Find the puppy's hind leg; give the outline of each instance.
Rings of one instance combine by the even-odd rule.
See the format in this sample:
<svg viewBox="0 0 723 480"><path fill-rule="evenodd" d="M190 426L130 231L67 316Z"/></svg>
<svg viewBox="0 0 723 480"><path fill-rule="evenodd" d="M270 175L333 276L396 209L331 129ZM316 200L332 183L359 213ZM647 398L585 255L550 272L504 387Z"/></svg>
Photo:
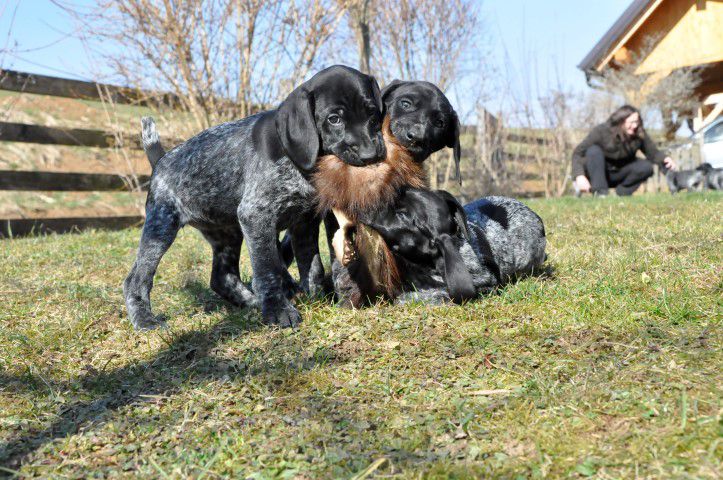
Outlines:
<svg viewBox="0 0 723 480"><path fill-rule="evenodd" d="M324 269L320 257L318 241L319 237L319 221L315 216L311 215L306 217L296 225L291 228L291 241L295 258L297 262L302 290L314 296L323 293L323 289Z"/></svg>
<svg viewBox="0 0 723 480"><path fill-rule="evenodd" d="M153 279L158 265L162 257L176 238L177 233L181 226L179 213L173 206L164 204L148 204L146 210L146 220L143 228L136 260L123 286L125 302L129 318L135 329L140 330L154 329L163 324L163 320L154 316L151 309L150 294L153 284Z"/></svg>
<svg viewBox="0 0 723 480"><path fill-rule="evenodd" d="M240 251L243 239L240 230L230 231L203 231L202 233L213 249L213 263L210 284L213 291L231 304L241 307L257 305L256 298L249 288L244 285L240 279L239 261L240 257Z"/></svg>

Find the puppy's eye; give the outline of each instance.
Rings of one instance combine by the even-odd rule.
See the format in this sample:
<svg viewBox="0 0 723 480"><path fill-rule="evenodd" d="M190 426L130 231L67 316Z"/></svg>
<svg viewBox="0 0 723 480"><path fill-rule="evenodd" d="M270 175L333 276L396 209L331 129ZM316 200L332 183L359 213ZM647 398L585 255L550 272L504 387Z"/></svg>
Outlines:
<svg viewBox="0 0 723 480"><path fill-rule="evenodd" d="M405 99L401 99L399 103L402 108L406 109L411 107L412 105L412 104L409 100Z"/></svg>
<svg viewBox="0 0 723 480"><path fill-rule="evenodd" d="M335 114L332 114L327 117L327 121L332 125L339 125L341 122L341 118L339 115Z"/></svg>
<svg viewBox="0 0 723 480"><path fill-rule="evenodd" d="M443 120L439 119L438 119L434 121L434 126L437 128L443 128L445 124Z"/></svg>

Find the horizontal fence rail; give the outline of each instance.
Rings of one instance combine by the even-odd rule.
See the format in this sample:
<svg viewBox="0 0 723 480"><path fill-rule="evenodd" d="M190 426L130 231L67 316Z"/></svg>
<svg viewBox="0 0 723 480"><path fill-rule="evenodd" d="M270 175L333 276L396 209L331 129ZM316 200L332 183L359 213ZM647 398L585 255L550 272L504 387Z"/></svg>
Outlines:
<svg viewBox="0 0 723 480"><path fill-rule="evenodd" d="M533 136L529 135L525 135L513 133L507 133L504 135L504 139L509 142L541 145L545 145L551 143L551 140L546 138Z"/></svg>
<svg viewBox="0 0 723 480"><path fill-rule="evenodd" d="M151 178L145 174L135 177L126 176L118 174L51 172L31 171L0 171L0 190L22 191L135 191L134 184L146 191Z"/></svg>
<svg viewBox="0 0 723 480"><path fill-rule="evenodd" d="M177 108L181 103L178 96L170 93L158 92L151 92L120 86L27 73L10 70L0 69L0 90L37 94L68 98L111 101L115 103L141 105L145 106L161 104Z"/></svg>
<svg viewBox="0 0 723 480"><path fill-rule="evenodd" d="M143 149L139 134L129 135L123 135L121 139L115 133L96 130L54 127L8 122L0 122L0 141L7 141L51 145L77 146L103 148L117 148L126 147L137 150ZM182 140L174 139L171 144L176 145L182 143Z"/></svg>

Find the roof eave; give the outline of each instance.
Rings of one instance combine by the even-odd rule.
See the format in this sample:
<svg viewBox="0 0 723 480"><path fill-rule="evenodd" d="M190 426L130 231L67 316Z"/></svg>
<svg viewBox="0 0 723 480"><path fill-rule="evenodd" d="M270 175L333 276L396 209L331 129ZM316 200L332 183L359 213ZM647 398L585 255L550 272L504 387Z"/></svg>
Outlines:
<svg viewBox="0 0 723 480"><path fill-rule="evenodd" d="M611 49L627 31L647 10L656 0L634 0L623 13L583 59L577 67L584 72L593 71L598 71L602 66L600 64L609 53Z"/></svg>

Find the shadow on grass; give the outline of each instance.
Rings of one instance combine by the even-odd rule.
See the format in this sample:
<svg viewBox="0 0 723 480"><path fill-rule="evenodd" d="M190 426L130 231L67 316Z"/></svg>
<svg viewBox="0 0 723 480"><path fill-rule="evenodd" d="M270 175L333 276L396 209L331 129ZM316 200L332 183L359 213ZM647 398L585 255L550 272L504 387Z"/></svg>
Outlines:
<svg viewBox="0 0 723 480"><path fill-rule="evenodd" d="M530 272L516 274L506 282L503 283L495 287L490 293L499 293L507 288L530 278L542 281L550 281L556 279L557 276L555 267L548 262L547 262L540 267L534 269Z"/></svg>
<svg viewBox="0 0 723 480"><path fill-rule="evenodd" d="M555 267L550 263L546 261L541 268L537 268L530 273L526 275L521 276L515 279L512 283L516 282L525 278L530 277L536 278L544 281L553 280L557 278L557 273Z"/></svg>
<svg viewBox="0 0 723 480"><path fill-rule="evenodd" d="M0 374L0 382L16 391L41 391L46 388L77 392L92 396L89 400L79 401L61 406L51 424L43 428L31 428L21 432L0 447L0 477L9 475L21 467L28 456L54 440L75 434L85 425L108 422L107 413L139 401L145 396L174 394L182 390L183 384L179 379L210 381L236 376L273 374L277 366L265 362L259 365L241 363L230 372L228 362L214 358L213 350L243 333L268 328L260 323L258 315L242 309L230 309L228 314L220 321L212 325L176 335L168 331L167 347L145 362L128 365L109 372L90 371L85 375L66 384L54 382L44 387L39 381L31 376L32 381L28 381L27 375L11 376ZM195 282L187 285L186 292L198 300L204 309L219 310L226 304L221 300L213 297L206 288ZM302 369L310 369L320 364L329 365L329 359L318 359L312 356L303 363ZM283 343L277 348L284 348Z"/></svg>
<svg viewBox="0 0 723 480"><path fill-rule="evenodd" d="M218 311L225 307L233 308L224 300L213 292L208 285L196 280L191 280L183 284L182 291L196 303L202 307L205 313L210 313Z"/></svg>
<svg viewBox="0 0 723 480"><path fill-rule="evenodd" d="M0 373L0 380L7 390L33 392L42 392L47 389L81 394L91 398L59 406L52 423L41 428L35 427L21 431L0 447L0 464L6 471L0 471L0 477L10 475L10 471L18 470L33 453L55 440L73 435L88 425L96 426L112 420L108 413L142 401L145 396L178 394L184 389L185 382L179 380L191 379L195 382L213 381L230 377L237 377L273 375L280 370L277 366L264 362L258 364L241 362L230 372L227 359L215 359L213 350L231 341L239 335L265 328L260 322L258 315L247 310L234 309L213 294L207 286L197 281L191 281L183 287L183 292L206 312L215 312L229 307L228 313L217 323L179 334L168 332L166 336L167 347L145 362L132 364L110 371L91 371L67 383L40 380L31 372L15 377ZM338 400L316 398L307 415L336 417L353 416L353 409ZM312 355L302 363L302 369L306 370L321 366L335 365L346 362L350 358L340 357L317 357ZM541 270L533 272L530 276L546 279L554 278L554 268L548 264ZM286 348L283 343L271 347L268 357L283 356L272 350ZM292 375L285 369L284 375Z"/></svg>

